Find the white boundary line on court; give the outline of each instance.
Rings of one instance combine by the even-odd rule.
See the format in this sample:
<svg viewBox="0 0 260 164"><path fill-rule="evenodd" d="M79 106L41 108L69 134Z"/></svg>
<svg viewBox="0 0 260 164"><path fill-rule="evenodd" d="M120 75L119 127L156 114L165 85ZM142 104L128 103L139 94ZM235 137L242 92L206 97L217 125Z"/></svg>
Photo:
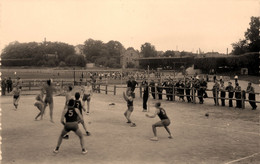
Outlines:
<svg viewBox="0 0 260 164"><path fill-rule="evenodd" d="M243 157L244 158L240 158L236 160L235 160L225 163L226 164L230 164L244 160L255 156L259 154L259 152L257 153L255 153L249 156Z"/></svg>
<svg viewBox="0 0 260 164"><path fill-rule="evenodd" d="M259 133L255 132L250 132L235 130L229 129L222 127L218 127L203 125L196 124L186 123L181 123L184 124L195 126L203 127L214 128L224 130L229 130L235 132L245 133L252 134L260 136L260 133L258 132Z"/></svg>

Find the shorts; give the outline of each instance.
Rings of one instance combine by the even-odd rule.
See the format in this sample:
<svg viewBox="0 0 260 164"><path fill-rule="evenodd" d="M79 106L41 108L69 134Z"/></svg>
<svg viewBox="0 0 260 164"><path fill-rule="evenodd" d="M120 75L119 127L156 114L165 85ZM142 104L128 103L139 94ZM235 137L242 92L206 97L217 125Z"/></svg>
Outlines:
<svg viewBox="0 0 260 164"><path fill-rule="evenodd" d="M46 104L52 104L53 102L53 98L51 97L46 97L44 101Z"/></svg>
<svg viewBox="0 0 260 164"><path fill-rule="evenodd" d="M37 101L34 103L34 107L35 106L40 109L43 109L44 105L43 102L39 101Z"/></svg>
<svg viewBox="0 0 260 164"><path fill-rule="evenodd" d="M128 111L133 112L133 108L134 110L133 106L128 106Z"/></svg>
<svg viewBox="0 0 260 164"><path fill-rule="evenodd" d="M162 124L165 126L169 126L171 122L170 121L169 119L165 119L161 120Z"/></svg>
<svg viewBox="0 0 260 164"><path fill-rule="evenodd" d="M13 97L14 99L18 99L19 97L19 95L14 95Z"/></svg>
<svg viewBox="0 0 260 164"><path fill-rule="evenodd" d="M90 101L90 94L84 94L82 100L85 101Z"/></svg>
<svg viewBox="0 0 260 164"><path fill-rule="evenodd" d="M64 130L68 132L71 131L77 132L75 131L77 131L79 127L78 128L78 123L76 122L67 122L66 124L65 122Z"/></svg>

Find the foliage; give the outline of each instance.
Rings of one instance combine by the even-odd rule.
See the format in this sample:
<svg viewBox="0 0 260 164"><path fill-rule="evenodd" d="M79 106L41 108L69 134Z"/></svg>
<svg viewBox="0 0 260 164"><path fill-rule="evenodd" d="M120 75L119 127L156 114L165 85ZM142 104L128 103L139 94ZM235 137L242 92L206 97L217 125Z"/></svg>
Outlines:
<svg viewBox="0 0 260 164"><path fill-rule="evenodd" d="M78 55L72 55L68 56L65 60L66 65L69 66L77 66L84 67L86 64L86 60L85 62L84 56Z"/></svg>
<svg viewBox="0 0 260 164"><path fill-rule="evenodd" d="M65 67L66 65L67 64L63 61L62 60L59 64L59 67Z"/></svg>
<svg viewBox="0 0 260 164"><path fill-rule="evenodd" d="M84 46L83 51L86 56L87 62L94 63L106 67L119 68L120 66L120 58L124 50L124 48L122 44L120 42L111 40L107 43L102 43L104 42L97 40L89 39L84 42Z"/></svg>
<svg viewBox="0 0 260 164"><path fill-rule="evenodd" d="M175 52L172 50L167 50L163 55L163 57L174 57L175 56Z"/></svg>
<svg viewBox="0 0 260 164"><path fill-rule="evenodd" d="M251 17L251 21L249 24L250 26L245 33L245 39L241 39L237 42L231 44L233 48L232 54L237 55L243 54L247 52L259 52L260 50L260 37L259 33L260 25L260 17Z"/></svg>
<svg viewBox="0 0 260 164"><path fill-rule="evenodd" d="M13 63L16 61L12 61L13 65L19 65L23 64L26 66L32 66L30 65L39 66L55 66L61 61L65 61L66 58L70 55L74 55L75 53L74 47L75 46L64 43L58 42L53 42L35 43L37 42L21 43L14 41L16 42L12 42L3 49L1 56L3 60L8 59L29 59L33 62L29 63ZM48 54L52 54L52 57L48 56ZM5 65L5 63L2 64Z"/></svg>
<svg viewBox="0 0 260 164"><path fill-rule="evenodd" d="M132 62L128 62L130 63L127 63L127 68L134 68L135 66L136 65Z"/></svg>
<svg viewBox="0 0 260 164"><path fill-rule="evenodd" d="M246 54L245 54L237 56L219 57L215 58L213 57L209 58L195 58L194 65L194 66L196 69L200 69L204 72L208 74L211 69L218 70L220 67L225 68L226 68L226 71L238 71L242 68L248 68L249 74L258 74L259 69L258 66L259 54L257 53L248 53Z"/></svg>
<svg viewBox="0 0 260 164"><path fill-rule="evenodd" d="M156 47L150 44L152 43L148 43L146 42L145 44L141 45L141 54L143 54L143 57L156 57L157 56L157 52L155 48Z"/></svg>

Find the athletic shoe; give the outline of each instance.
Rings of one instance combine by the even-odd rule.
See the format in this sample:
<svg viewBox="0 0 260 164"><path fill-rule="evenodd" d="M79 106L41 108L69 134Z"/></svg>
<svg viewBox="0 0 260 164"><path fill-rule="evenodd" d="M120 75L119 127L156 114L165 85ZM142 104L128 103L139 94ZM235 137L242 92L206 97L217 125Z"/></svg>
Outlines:
<svg viewBox="0 0 260 164"><path fill-rule="evenodd" d="M65 139L69 139L69 135L65 135L61 138Z"/></svg>
<svg viewBox="0 0 260 164"><path fill-rule="evenodd" d="M86 154L87 152L86 148L85 150L84 148L82 151L82 154Z"/></svg>
<svg viewBox="0 0 260 164"><path fill-rule="evenodd" d="M173 137L171 136L167 137L170 139L173 139Z"/></svg>
<svg viewBox="0 0 260 164"><path fill-rule="evenodd" d="M89 112L87 112L86 115L89 115Z"/></svg>
<svg viewBox="0 0 260 164"><path fill-rule="evenodd" d="M136 125L137 124L133 123L129 126L134 127L136 127Z"/></svg>
<svg viewBox="0 0 260 164"><path fill-rule="evenodd" d="M53 153L57 153L56 154L60 151L59 150L55 149L54 148Z"/></svg>
<svg viewBox="0 0 260 164"><path fill-rule="evenodd" d="M152 141L158 141L158 137L154 137L149 139Z"/></svg>
<svg viewBox="0 0 260 164"><path fill-rule="evenodd" d="M125 122L128 123L132 123L129 121Z"/></svg>
<svg viewBox="0 0 260 164"><path fill-rule="evenodd" d="M90 132L86 131L86 135L89 136L91 135Z"/></svg>

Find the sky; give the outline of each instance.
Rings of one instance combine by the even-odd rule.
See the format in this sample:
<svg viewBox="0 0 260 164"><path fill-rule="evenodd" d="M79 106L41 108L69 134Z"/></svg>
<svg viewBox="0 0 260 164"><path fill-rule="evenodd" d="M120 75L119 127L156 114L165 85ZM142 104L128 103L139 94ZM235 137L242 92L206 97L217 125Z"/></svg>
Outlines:
<svg viewBox="0 0 260 164"><path fill-rule="evenodd" d="M175 50L192 52L196 53L199 48L205 52L213 52L226 53L228 49L230 53L232 49L231 44L239 40L244 38L244 32L249 28L250 16L260 16L260 0L0 0L0 51L12 41L25 42L43 42L45 37L47 41L58 42L64 42L72 45L83 44L88 39L100 40L106 43L111 40L115 40L121 42L125 48L132 47L140 51L140 46L146 42L152 43L158 51Z"/></svg>

